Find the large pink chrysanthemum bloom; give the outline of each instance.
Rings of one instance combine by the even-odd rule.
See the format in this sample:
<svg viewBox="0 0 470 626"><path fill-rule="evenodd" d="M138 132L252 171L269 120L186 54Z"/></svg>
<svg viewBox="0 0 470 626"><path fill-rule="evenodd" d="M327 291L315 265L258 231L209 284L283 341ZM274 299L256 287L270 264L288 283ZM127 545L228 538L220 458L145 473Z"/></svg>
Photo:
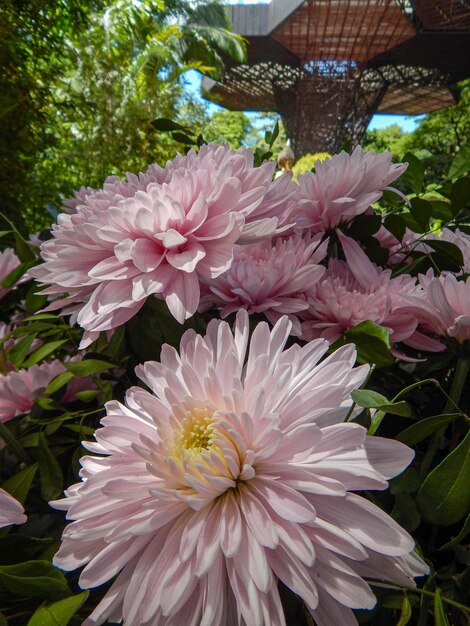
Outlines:
<svg viewBox="0 0 470 626"><path fill-rule="evenodd" d="M16 499L3 489L0 489L0 528L14 524L21 524L25 523L27 519L23 507Z"/></svg>
<svg viewBox="0 0 470 626"><path fill-rule="evenodd" d="M319 264L325 257L328 241L321 243L320 239L295 234L286 239L277 239L273 244L269 241L243 246L236 246L233 262L229 270L207 284L207 294L201 298L201 311L215 306L219 309L222 318L243 308L249 313L263 313L271 323L275 323L282 315L288 315L293 325L293 334L300 335L301 329L297 313L308 308L306 293L324 274L325 268Z"/></svg>
<svg viewBox="0 0 470 626"><path fill-rule="evenodd" d="M14 250L11 248L7 248L0 252L0 283L20 264L20 260L16 255ZM0 299L4 297L13 287L6 288L0 286Z"/></svg>
<svg viewBox="0 0 470 626"><path fill-rule="evenodd" d="M407 295L405 309L415 315L422 329L442 337L449 337L462 344L470 340L470 277L465 280L458 280L454 275L447 273L436 277L430 269L426 275L419 275L419 281L424 293L421 297ZM427 346L421 346L421 340L432 342L431 338L421 334L415 347L425 349Z"/></svg>
<svg viewBox="0 0 470 626"><path fill-rule="evenodd" d="M61 361L56 360L34 365L28 368L10 372L0 378L0 423L6 422L23 413L28 413L32 408L36 398L40 396L51 381L60 374L64 373L66 369ZM76 392L95 388L94 384L90 378L86 377L80 378L74 377L67 386L61 402L66 403L74 401ZM67 360L79 360L75 357Z"/></svg>
<svg viewBox="0 0 470 626"><path fill-rule="evenodd" d="M32 275L49 287L42 292L58 299L50 305L50 309L62 308L64 313L74 313L73 318L88 332L81 347L87 346L101 330L109 330L123 324L136 314L149 296L154 295L165 300L173 316L181 323L196 311L200 297L199 278L213 279L228 269L232 263L234 242L271 236L283 214L283 199L290 181L271 183L274 164L266 163L259 167L253 167L253 155L248 151L235 152L226 146L211 144L168 163L165 169L154 166L138 177L129 174L126 181L108 179L103 190L86 196L73 215L61 214L52 232L54 238L40 246L44 263L31 271Z"/></svg>
<svg viewBox="0 0 470 626"><path fill-rule="evenodd" d="M238 312L234 334L226 322L211 320L205 338L189 330L182 338L180 353L165 344L159 362L147 362L136 370L153 394L136 387L128 391L125 407L114 400L106 405L107 413L95 435L97 442L83 444L96 455L82 458L81 483L73 485L53 506L66 511L71 524L64 530L63 543L53 562L67 571L86 565L79 580L82 588L95 587L119 575L109 591L84 625L97 625L109 620L131 624L203 626L286 626L277 587L278 578L303 599L319 626L356 625L351 608L373 608L376 600L364 577L410 584L428 568L413 552L413 539L377 506L353 492L366 489L386 489L387 479L401 472L409 464L414 452L397 441L368 436L364 427L343 421L351 407L350 393L363 383L369 368L354 368L355 346L347 345L320 362L329 345L322 340L284 350L292 328L285 316L270 331L266 323L258 324L249 342L249 317L245 311Z"/></svg>
<svg viewBox="0 0 470 626"><path fill-rule="evenodd" d="M311 228L315 232L320 232L334 228L341 223L348 222L354 217L367 211L373 202L379 200L386 189L398 191L388 186L405 171L407 164L392 164L392 154L385 152L377 155L373 152L364 152L359 145L351 155L345 152L315 163L315 173L309 172L298 176L299 186L296 197L296 205L290 220L301 227Z"/></svg>
<svg viewBox="0 0 470 626"><path fill-rule="evenodd" d="M330 343L334 342L347 330L367 320L372 321L391 330L391 338L393 342L406 341L414 334L417 324L416 317L410 312L398 308L406 303L404 298L406 294L416 295L422 292L413 277L405 274L392 279L390 270L382 270L370 261L357 242L337 231L346 257L346 262L331 258L327 270L318 283L313 286L308 299L310 308L300 314L304 319L302 326L302 337L308 340L320 337L326 338Z"/></svg>

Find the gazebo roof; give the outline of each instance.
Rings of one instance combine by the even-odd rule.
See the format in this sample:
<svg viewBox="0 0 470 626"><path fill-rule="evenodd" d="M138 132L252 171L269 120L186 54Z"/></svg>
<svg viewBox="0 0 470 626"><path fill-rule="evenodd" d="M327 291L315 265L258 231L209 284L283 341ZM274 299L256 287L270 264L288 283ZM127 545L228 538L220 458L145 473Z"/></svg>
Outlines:
<svg viewBox="0 0 470 626"><path fill-rule="evenodd" d="M322 0L271 0L270 4L233 5L231 9L233 30L248 39L248 60L244 65L230 65L220 81L203 78L203 91L208 98L234 110L278 110L300 133L299 120L303 116L305 126L309 111L318 111L315 124L326 127L346 123L354 136L360 136L374 111L413 115L432 111L454 103L454 84L470 75L470 6L467 0Z"/></svg>

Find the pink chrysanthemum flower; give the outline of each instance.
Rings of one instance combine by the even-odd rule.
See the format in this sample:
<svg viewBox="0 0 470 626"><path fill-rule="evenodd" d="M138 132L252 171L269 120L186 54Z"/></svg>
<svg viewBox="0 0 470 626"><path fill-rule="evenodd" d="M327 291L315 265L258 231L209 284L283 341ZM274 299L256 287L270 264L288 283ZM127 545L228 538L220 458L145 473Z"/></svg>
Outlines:
<svg viewBox="0 0 470 626"><path fill-rule="evenodd" d="M0 423L6 422L23 413L28 413L36 400L55 377L67 370L61 361L56 360L34 365L28 368L10 372L0 378ZM60 402L68 403L74 401L76 392L95 388L94 384L89 377L78 378L74 377L68 385ZM77 360L76 356L68 360Z"/></svg>
<svg viewBox="0 0 470 626"><path fill-rule="evenodd" d="M207 293L201 300L201 311L215 305L219 310L222 318L242 308L251 313L263 313L271 323L275 323L282 315L288 315L293 325L293 334L300 335L300 322L296 314L308 308L306 293L323 275L325 268L319 264L325 257L328 241L321 243L319 238L303 237L297 233L286 239L277 239L274 244L269 241L243 246L236 246L233 262L229 270L214 280L207 283Z"/></svg>
<svg viewBox="0 0 470 626"><path fill-rule="evenodd" d="M222 178L229 174L237 179L241 197L252 196L255 203L240 207L245 219L242 242L246 242L274 234L277 226L287 224L291 208L290 201L296 192L297 186L292 181L292 174L286 173L272 181L276 163L267 161L259 167L254 167L253 151L243 147L234 151L225 144L219 145L213 142L200 147L198 152L191 150L184 156L179 154L163 168L155 164L150 166L145 174L139 175L140 183L146 185L153 182L169 183L177 169L182 172L197 171L204 176L213 177L216 172ZM261 197L259 191L263 189Z"/></svg>
<svg viewBox="0 0 470 626"><path fill-rule="evenodd" d="M381 198L383 191L387 189L398 191L388 186L405 171L407 164L392 164L392 156L388 151L378 155L373 152L364 152L359 145L351 155L345 152L315 163L315 173L309 172L298 176L299 188L296 197L296 207L291 216L291 220L299 226L309 228L316 232L320 232L334 228L341 223L349 221L354 217L365 212L372 204Z"/></svg>
<svg viewBox="0 0 470 626"><path fill-rule="evenodd" d="M364 577L412 584L412 578L428 570L414 553L412 538L379 508L352 491L387 488L387 479L404 470L414 453L396 441L367 436L367 430L356 424L343 422L351 406L350 392L362 384L369 370L365 366L354 368L355 346L345 346L322 361L329 344L321 340L284 350L291 330L289 320L283 316L270 333L267 323L258 324L249 342L249 319L246 311L239 311L233 335L227 323L213 319L204 338L190 330L182 337L180 353L167 345L162 348L161 363L147 362L136 371L153 393L133 387L126 396L126 407L115 401L106 404L107 414L95 434L96 442L83 444L96 455L82 458L81 483L71 486L64 500L52 503L74 521L64 531L62 545L53 562L67 571L86 565L79 580L82 588L96 587L118 575L109 592L84 624L92 626L110 620L131 624L203 626L286 626L277 587L278 578L303 599L319 626L355 625L351 608L373 608L376 600Z"/></svg>
<svg viewBox="0 0 470 626"><path fill-rule="evenodd" d="M382 270L370 261L357 242L337 232L346 257L346 262L335 259L330 259L327 271L319 282L314 285L309 295L309 309L301 314L305 321L302 325L302 337L307 340L319 337L325 338L331 343L337 340L347 330L367 320L372 321L391 330L392 342L407 341L416 330L417 322L416 318L412 313L399 308L406 303L405 294L417 295L422 292L413 277L405 274L392 279L390 270Z"/></svg>
<svg viewBox="0 0 470 626"><path fill-rule="evenodd" d="M88 186L81 186L78 190L74 190L71 198L64 199L62 203L64 212L71 214L77 213L77 208L78 206L86 203L87 198L94 195L98 190L95 189Z"/></svg>
<svg viewBox="0 0 470 626"><path fill-rule="evenodd" d="M435 334L441 337L449 337L461 344L470 340L470 277L465 280L459 280L453 275L448 273L435 277L431 269L424 275L419 275L419 281L424 293L421 297L407 295L405 299L407 303L405 310L409 310L417 318L421 329ZM420 340L432 342L431 338L421 334L415 347L427 350L426 345L422 346Z"/></svg>
<svg viewBox="0 0 470 626"><path fill-rule="evenodd" d="M20 263L19 259L12 248L7 248L0 252L0 284ZM0 287L0 300L14 287L4 288L6 287Z"/></svg>
<svg viewBox="0 0 470 626"><path fill-rule="evenodd" d="M88 332L81 347L87 346L101 330L109 330L123 324L136 314L149 296L155 295L165 300L173 316L182 323L196 311L200 297L199 278L213 279L228 269L232 261L234 242L269 236L275 231L283 209L280 197L284 192L284 183L270 183L274 164L266 163L259 167L253 167L253 155L248 151L235 152L227 147L211 144L168 163L165 169L154 166L139 177L128 174L126 182L108 178L103 190L87 196L72 215L62 214L52 232L54 238L40 246L44 263L31 271L32 275L50 287L41 292L58 298L48 309L62 308L64 313L73 313L73 318Z"/></svg>
<svg viewBox="0 0 470 626"><path fill-rule="evenodd" d="M25 523L27 519L23 507L16 499L3 489L0 489L0 528L14 524L21 524Z"/></svg>

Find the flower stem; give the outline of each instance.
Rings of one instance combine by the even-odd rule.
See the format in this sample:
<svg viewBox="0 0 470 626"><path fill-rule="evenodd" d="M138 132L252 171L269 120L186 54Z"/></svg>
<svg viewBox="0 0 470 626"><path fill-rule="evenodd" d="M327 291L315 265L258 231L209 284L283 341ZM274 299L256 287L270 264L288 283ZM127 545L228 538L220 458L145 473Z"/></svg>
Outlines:
<svg viewBox="0 0 470 626"><path fill-rule="evenodd" d="M463 388L467 378L470 368L470 359L466 358L462 358L457 361L457 363L449 395L444 409L444 413L452 412L455 407L460 411L459 405L458 406Z"/></svg>
<svg viewBox="0 0 470 626"><path fill-rule="evenodd" d="M424 589L404 585L400 585L395 583L383 583L371 580L366 581L373 586L381 587L406 591L434 598L435 594L434 592ZM467 606L445 597L441 595L441 600L445 603L450 605L466 613L470 614L470 606Z"/></svg>
<svg viewBox="0 0 470 626"><path fill-rule="evenodd" d="M443 413L443 415L456 410L464 415L459 406L460 397L470 369L470 359L466 358L460 358L457 362L451 387L449 394L446 394L447 399ZM420 472L421 476L425 476L432 464L435 455L439 447L439 443L445 432L446 425L435 433L421 465Z"/></svg>

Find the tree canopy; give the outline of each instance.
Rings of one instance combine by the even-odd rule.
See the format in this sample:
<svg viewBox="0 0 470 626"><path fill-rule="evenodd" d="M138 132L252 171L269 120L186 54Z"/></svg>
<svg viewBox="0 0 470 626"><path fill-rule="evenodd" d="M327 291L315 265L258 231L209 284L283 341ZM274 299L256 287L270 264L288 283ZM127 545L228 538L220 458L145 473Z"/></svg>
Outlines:
<svg viewBox="0 0 470 626"><path fill-rule="evenodd" d="M1 9L0 61L5 70L0 79L0 115L2 119L0 161L3 213L34 230L50 224L51 218L44 208L58 206L62 197L81 185L98 186L109 173L121 175L128 169L139 170L150 162L165 160L174 154L177 145L171 138L158 135L150 123L156 117L178 118L195 108L185 100L180 77L190 68L217 76L228 56L239 62L245 57L244 40L229 31L230 24L225 9L219 2L197 3L180 0L115 0L105 3L101 1L49 0L17 2L6 0Z"/></svg>

